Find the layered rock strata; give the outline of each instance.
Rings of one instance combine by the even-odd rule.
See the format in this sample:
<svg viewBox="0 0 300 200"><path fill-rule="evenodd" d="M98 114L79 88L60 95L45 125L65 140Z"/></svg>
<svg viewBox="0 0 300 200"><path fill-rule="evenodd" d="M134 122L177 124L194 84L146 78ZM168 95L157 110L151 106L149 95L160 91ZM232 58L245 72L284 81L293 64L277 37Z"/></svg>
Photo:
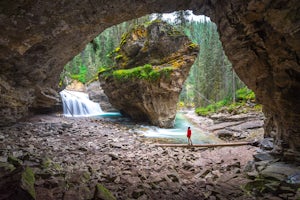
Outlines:
<svg viewBox="0 0 300 200"><path fill-rule="evenodd" d="M152 124L161 127L173 127L176 113L176 109L177 103L182 86L197 55L199 50L198 46L194 44L183 34L167 23L158 21L154 21L149 25L141 25L125 34L120 46L115 51L116 67L105 69L99 76L101 86L108 97L113 106L132 119L140 121L148 121Z"/></svg>

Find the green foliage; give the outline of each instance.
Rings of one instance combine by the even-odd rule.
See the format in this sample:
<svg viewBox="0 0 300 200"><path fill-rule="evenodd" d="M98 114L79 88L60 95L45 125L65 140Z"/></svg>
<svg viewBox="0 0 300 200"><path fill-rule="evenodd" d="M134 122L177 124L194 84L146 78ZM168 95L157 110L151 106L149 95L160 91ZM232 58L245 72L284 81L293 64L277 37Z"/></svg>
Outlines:
<svg viewBox="0 0 300 200"><path fill-rule="evenodd" d="M150 81L155 81L162 77L166 78L170 77L170 75L174 69L173 67L157 68L156 68L149 64L145 64L144 66L139 66L134 68L126 69L119 69L115 70L112 68L108 68L104 66L99 68L98 72L100 73L103 78L107 78L111 76L113 76L116 80L123 81L131 80L136 79L142 79Z"/></svg>
<svg viewBox="0 0 300 200"><path fill-rule="evenodd" d="M255 100L255 93L251 90L246 87L244 87L236 91L236 95L237 101L244 101L251 100Z"/></svg>
<svg viewBox="0 0 300 200"><path fill-rule="evenodd" d="M93 80L97 77L98 69L99 66L115 66L113 58L119 54L120 48L117 48L122 40L124 44L126 41L126 34L121 38L122 34L132 28L132 25L142 23L149 20L149 16L144 16L144 17L121 23L121 24L108 28L86 45L86 48L65 65L63 70L60 76L60 86L62 87L69 84L73 78L87 83ZM84 77L79 75L80 73L79 66L86 66L87 68L86 76ZM109 55L113 50L115 55Z"/></svg>
<svg viewBox="0 0 300 200"><path fill-rule="evenodd" d="M149 76L151 80L157 80L160 76L160 72L157 70L153 70L149 72Z"/></svg>
<svg viewBox="0 0 300 200"><path fill-rule="evenodd" d="M198 45L195 43L192 42L188 45L189 49L193 49L198 48Z"/></svg>
<svg viewBox="0 0 300 200"><path fill-rule="evenodd" d="M106 66L100 66L98 69L98 73L102 73L110 69L111 68L109 68Z"/></svg>
<svg viewBox="0 0 300 200"><path fill-rule="evenodd" d="M123 58L123 55L119 54L115 57L115 60L118 60Z"/></svg>
<svg viewBox="0 0 300 200"><path fill-rule="evenodd" d="M238 110L240 107L245 105L245 103L243 102L237 102L233 103L227 106L227 108L226 108L229 113L233 113L237 111L235 110Z"/></svg>
<svg viewBox="0 0 300 200"><path fill-rule="evenodd" d="M184 108L185 107L185 103L183 101L179 101L177 104L177 108L180 109Z"/></svg>
<svg viewBox="0 0 300 200"><path fill-rule="evenodd" d="M74 80L77 80L83 83L86 83L87 67L85 66L79 66L79 72L76 74L71 74L71 78Z"/></svg>
<svg viewBox="0 0 300 200"><path fill-rule="evenodd" d="M120 46L124 45L126 42L127 37L129 33L123 33L121 39ZM117 47L116 50L118 49L119 50L115 52L118 52L120 49L120 47Z"/></svg>
<svg viewBox="0 0 300 200"><path fill-rule="evenodd" d="M202 116L206 116L214 112L215 112L215 107L213 105L209 105L206 107L199 107L195 109L195 111L198 115Z"/></svg>
<svg viewBox="0 0 300 200"><path fill-rule="evenodd" d="M101 77L106 78L112 75L113 69L115 67L110 68L106 66L102 66L98 68L98 75L102 74L101 75Z"/></svg>
<svg viewBox="0 0 300 200"><path fill-rule="evenodd" d="M254 110L261 112L262 112L262 105L261 104L257 104L254 106Z"/></svg>
<svg viewBox="0 0 300 200"><path fill-rule="evenodd" d="M209 106L204 107L200 107L196 108L195 112L199 115L201 116L205 116L210 115L223 109L230 113L236 112L240 107L245 106L245 105L248 100L252 100L256 98L255 97L254 92L250 90L246 87L236 91L236 95L239 102L232 102L232 99L230 98L226 98L222 100L212 104L207 105ZM254 107L255 110L261 110L261 105L259 105Z"/></svg>

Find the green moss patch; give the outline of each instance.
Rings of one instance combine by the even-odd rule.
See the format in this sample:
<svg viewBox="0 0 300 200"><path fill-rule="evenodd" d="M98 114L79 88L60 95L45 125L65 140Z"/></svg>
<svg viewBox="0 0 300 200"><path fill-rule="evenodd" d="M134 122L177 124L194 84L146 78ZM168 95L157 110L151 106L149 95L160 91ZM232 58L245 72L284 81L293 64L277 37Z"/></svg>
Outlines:
<svg viewBox="0 0 300 200"><path fill-rule="evenodd" d="M34 174L31 168L30 167L26 167L23 173L22 174L22 178L21 187L26 191L35 199L36 197L35 189L34 187L35 179Z"/></svg>
<svg viewBox="0 0 300 200"><path fill-rule="evenodd" d="M115 79L119 81L125 81L129 80L140 79L152 81L158 80L158 79L162 77L166 78L171 76L170 75L174 69L173 67L156 68L149 64L146 64L146 65L133 68L129 69L124 69L114 70L111 68L102 68L100 72L101 76L105 78L112 76Z"/></svg>
<svg viewBox="0 0 300 200"><path fill-rule="evenodd" d="M116 199L110 191L101 184L98 183L96 186L95 197L95 199L100 200L100 199L103 200L116 200Z"/></svg>
<svg viewBox="0 0 300 200"><path fill-rule="evenodd" d="M213 103L205 107L200 107L196 108L195 112L199 115L202 116L207 116L220 111L221 110L229 112L227 113L237 114L241 112L246 112L251 110L260 111L261 111L262 107L261 105L257 104L252 108L253 107L247 107L246 104L249 101L254 102L255 100L255 93L246 87L243 88L236 91L236 101L238 102L232 102L232 99L228 98L227 98L215 103ZM241 111L239 111L241 107L242 108Z"/></svg>

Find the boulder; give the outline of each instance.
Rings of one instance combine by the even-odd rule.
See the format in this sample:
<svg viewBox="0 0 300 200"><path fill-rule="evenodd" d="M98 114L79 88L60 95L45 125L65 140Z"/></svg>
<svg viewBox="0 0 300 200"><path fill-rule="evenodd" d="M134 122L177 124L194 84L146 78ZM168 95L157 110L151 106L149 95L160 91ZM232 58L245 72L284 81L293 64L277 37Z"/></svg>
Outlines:
<svg viewBox="0 0 300 200"><path fill-rule="evenodd" d="M108 69L103 69L99 76L101 86L108 97L112 105L123 113L138 121L148 121L152 124L161 127L173 127L176 113L177 103L183 84L187 77L190 69L195 60L199 50L198 46L191 42L188 37L165 22L155 21L147 25L141 25L124 34L123 38L120 45L113 53L116 63L116 67L112 67Z"/></svg>
<svg viewBox="0 0 300 200"><path fill-rule="evenodd" d="M100 104L102 110L106 112L113 112L117 111L110 103L108 98L101 87L99 81L96 81L89 83L86 88L89 95L89 99L94 102L96 102Z"/></svg>
<svg viewBox="0 0 300 200"><path fill-rule="evenodd" d="M0 184L0 199L17 199L32 200L36 199L36 195L34 186L35 180L34 174L32 169L29 167L24 167L20 166L16 169L9 172L3 173L3 164L0 168L1 175ZM7 169L7 168L5 170L9 171Z"/></svg>

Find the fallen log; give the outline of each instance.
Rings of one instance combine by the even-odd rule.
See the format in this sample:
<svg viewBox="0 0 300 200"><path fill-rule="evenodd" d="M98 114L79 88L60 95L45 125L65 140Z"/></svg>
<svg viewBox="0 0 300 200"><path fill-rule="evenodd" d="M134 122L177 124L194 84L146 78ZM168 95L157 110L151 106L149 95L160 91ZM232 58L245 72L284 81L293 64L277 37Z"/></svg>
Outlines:
<svg viewBox="0 0 300 200"><path fill-rule="evenodd" d="M253 142L237 142L233 143L224 143L208 144L196 144L192 145L184 144L156 144L157 147L184 147L188 148L197 147L218 147L233 146L250 145L254 145Z"/></svg>

